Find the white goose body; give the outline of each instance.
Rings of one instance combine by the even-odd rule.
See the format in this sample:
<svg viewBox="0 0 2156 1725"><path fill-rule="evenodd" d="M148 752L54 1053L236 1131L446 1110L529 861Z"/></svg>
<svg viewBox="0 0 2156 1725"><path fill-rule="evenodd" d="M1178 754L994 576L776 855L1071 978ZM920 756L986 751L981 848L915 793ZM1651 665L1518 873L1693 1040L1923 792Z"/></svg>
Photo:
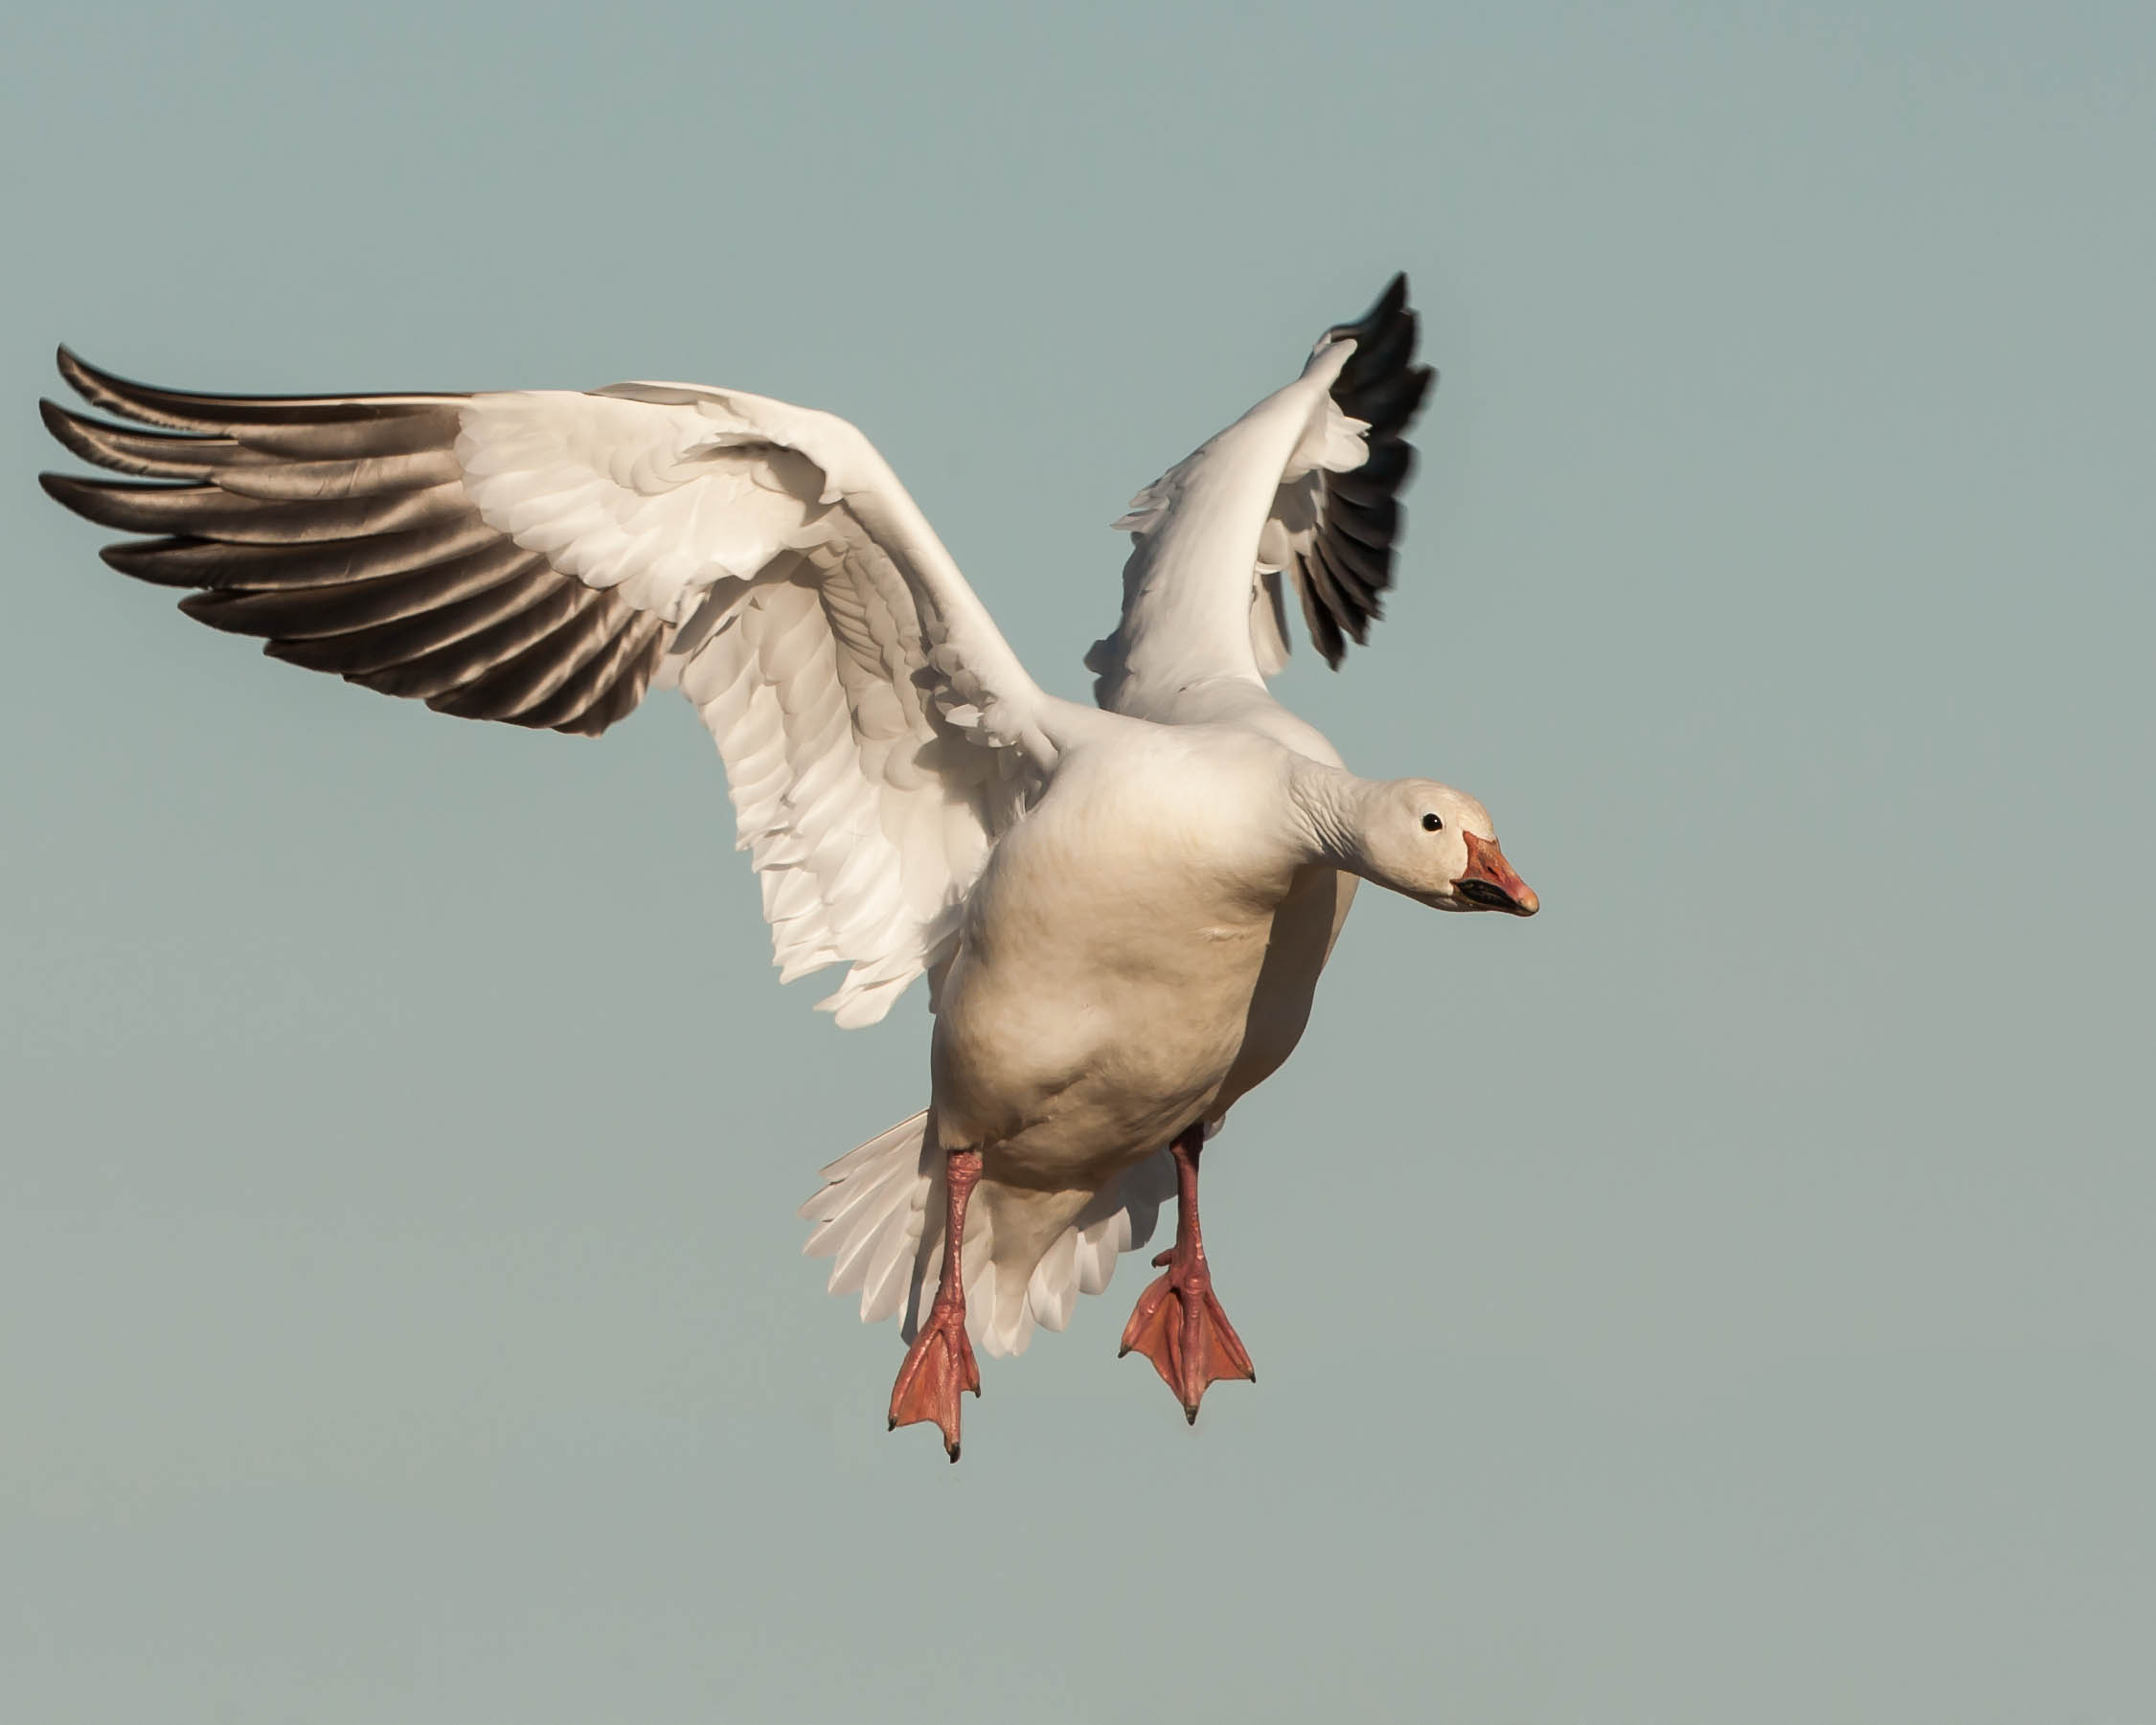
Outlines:
<svg viewBox="0 0 2156 1725"><path fill-rule="evenodd" d="M1278 910L1300 866L1294 837L1280 818L1287 766L1279 745L1237 728L1121 724L1067 752L1039 805L1000 842L968 902L959 950L942 988L931 1055L938 1142L980 1148L998 1274L1009 1282L994 1305L1008 1311L1050 1244L1103 1187L1162 1147L1193 1120L1210 1119L1242 1051Z"/></svg>
<svg viewBox="0 0 2156 1725"><path fill-rule="evenodd" d="M835 963L850 966L827 1008L847 1027L876 1021L916 975L932 983L931 1106L828 1168L808 1250L834 1257L829 1285L915 1331L936 1291L991 1353L1014 1351L1106 1283L1118 1253L1143 1242L1195 1137L1288 1056L1360 874L1441 907L1534 910L1477 803L1430 781L1364 782L1264 688L1286 655L1283 583L1293 582L1316 645L1333 664L1378 612L1410 458L1402 436L1431 375L1412 363L1415 325L1399 281L1361 323L1328 331L1301 375L1138 496L1121 624L1088 655L1101 711L1056 699L1035 686L887 465L844 420L743 393L670 383L491 395L259 398L180 395L125 382L61 354L61 371L88 399L161 431L91 420L47 402L47 425L79 455L152 485L46 478L57 499L99 523L161 535L106 550L123 572L193 592L182 607L213 626L266 637L270 653L460 715L597 735L656 687L680 686L713 732L763 894L783 980ZM963 1247L938 1278L945 1213L965 1217ZM955 1388L938 1415L956 1456Z"/></svg>

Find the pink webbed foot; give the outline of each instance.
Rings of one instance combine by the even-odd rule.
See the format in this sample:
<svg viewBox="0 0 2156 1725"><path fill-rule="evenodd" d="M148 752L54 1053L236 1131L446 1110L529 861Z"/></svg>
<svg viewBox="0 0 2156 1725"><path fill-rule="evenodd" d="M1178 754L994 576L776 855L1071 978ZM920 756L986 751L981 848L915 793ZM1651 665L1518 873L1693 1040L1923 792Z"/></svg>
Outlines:
<svg viewBox="0 0 2156 1725"><path fill-rule="evenodd" d="M919 1422L933 1422L942 1432L949 1461L959 1460L961 1432L960 1395L966 1390L980 1396L981 1378L967 1333L963 1269L963 1248L967 1202L982 1174L983 1159L979 1151L952 1151L946 1161L947 1202L945 1246L938 1291L898 1371L890 1403L889 1429Z"/></svg>
<svg viewBox="0 0 2156 1725"><path fill-rule="evenodd" d="M1204 1393L1212 1382L1232 1379L1257 1380L1250 1357L1214 1292L1200 1230L1196 1203L1197 1162L1202 1141L1202 1124L1184 1133L1173 1145L1179 1193L1176 1245L1153 1259L1154 1265L1168 1270L1142 1294L1123 1335L1121 1356L1137 1350L1148 1358L1185 1410L1188 1422L1194 1423Z"/></svg>
<svg viewBox="0 0 2156 1725"><path fill-rule="evenodd" d="M941 1429L949 1460L955 1464L960 1454L961 1425L960 1394L968 1391L980 1395L980 1373L966 1331L964 1302L946 1304L940 1296L922 1324L897 1373L890 1404L890 1429L917 1422L932 1422Z"/></svg>
<svg viewBox="0 0 2156 1725"><path fill-rule="evenodd" d="M1122 1354L1138 1351L1148 1357L1185 1410L1187 1420L1194 1424L1205 1390L1214 1381L1237 1379L1257 1380L1252 1361L1214 1294L1207 1272L1175 1265L1173 1250L1160 1254L1153 1263L1169 1266L1169 1273L1156 1280L1140 1298L1123 1337Z"/></svg>

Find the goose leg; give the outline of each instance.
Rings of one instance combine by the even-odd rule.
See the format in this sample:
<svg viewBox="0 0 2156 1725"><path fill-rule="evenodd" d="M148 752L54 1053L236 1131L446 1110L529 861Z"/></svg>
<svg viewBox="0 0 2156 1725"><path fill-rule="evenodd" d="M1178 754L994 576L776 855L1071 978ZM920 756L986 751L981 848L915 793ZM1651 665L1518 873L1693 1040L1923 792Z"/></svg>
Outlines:
<svg viewBox="0 0 2156 1725"><path fill-rule="evenodd" d="M936 1296L897 1373L889 1410L890 1429L916 1422L933 1422L941 1429L949 1460L957 1463L960 1453L960 1393L968 1390L980 1396L980 1375L966 1329L962 1254L967 1201L983 1171L980 1151L953 1151L946 1156L947 1215L944 1256Z"/></svg>
<svg viewBox="0 0 2156 1725"><path fill-rule="evenodd" d="M1214 1294L1200 1230L1197 1204L1198 1163L1203 1142L1203 1122L1193 1124L1173 1142L1178 1186L1176 1244L1152 1261L1168 1270L1143 1293L1123 1332L1121 1354L1138 1350L1150 1359L1194 1425L1202 1395L1213 1381L1234 1378L1256 1379L1250 1358Z"/></svg>

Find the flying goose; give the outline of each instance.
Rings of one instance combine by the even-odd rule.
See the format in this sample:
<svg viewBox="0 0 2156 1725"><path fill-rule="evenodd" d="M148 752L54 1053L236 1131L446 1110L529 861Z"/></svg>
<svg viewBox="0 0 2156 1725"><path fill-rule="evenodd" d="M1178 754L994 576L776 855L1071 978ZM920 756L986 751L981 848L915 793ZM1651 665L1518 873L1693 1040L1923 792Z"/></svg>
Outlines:
<svg viewBox="0 0 2156 1725"><path fill-rule="evenodd" d="M932 1015L929 1106L832 1164L804 1211L834 1292L858 1293L864 1321L900 1314L907 1350L888 1407L892 1426L932 1421L958 1459L961 1391L980 1392L973 1344L1008 1355L1107 1284L1117 1255L1146 1242L1171 1191L1177 1230L1122 1338L1151 1360L1192 1421L1209 1383L1255 1374L1213 1287L1195 1203L1202 1146L1232 1105L1291 1053L1359 878L1441 909L1534 914L1538 901L1506 861L1482 804L1433 780L1366 781L1265 689L1288 655L1285 591L1292 584L1313 645L1334 668L1380 612L1413 453L1402 436L1434 375L1414 362L1417 324L1399 277L1360 322L1328 329L1298 375L1139 494L1118 526L1133 535L1120 624L1089 653L1098 708L1049 695L1031 677L912 499L863 434L839 418L731 389L640 381L595 390L288 397L194 396L122 380L59 351L67 383L124 425L43 402L46 426L71 452L129 481L44 475L51 495L98 525L144 535L104 548L108 565L184 594L179 608L214 628L264 638L266 653L456 715L596 737L657 688L680 687L715 738L784 980L844 965L824 1009L848 1029L879 1021L913 978L927 976Z"/></svg>

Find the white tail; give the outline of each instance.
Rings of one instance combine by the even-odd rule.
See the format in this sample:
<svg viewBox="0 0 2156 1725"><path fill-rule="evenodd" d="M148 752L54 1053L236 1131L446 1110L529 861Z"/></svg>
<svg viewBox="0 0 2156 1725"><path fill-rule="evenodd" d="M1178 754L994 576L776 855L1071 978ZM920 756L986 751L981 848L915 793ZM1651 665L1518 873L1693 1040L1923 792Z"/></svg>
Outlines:
<svg viewBox="0 0 2156 1725"><path fill-rule="evenodd" d="M860 1293L862 1321L875 1323L902 1312L902 1333L909 1342L934 1295L943 1246L943 1178L941 1160L927 1145L925 1109L869 1141L822 1170L826 1184L798 1213L817 1224L804 1249L806 1256L835 1259L828 1288L837 1294ZM1104 1187L1039 1259L1017 1300L998 1295L1004 1281L993 1274L993 1205L977 1201L969 1208L963 1258L970 1336L991 1356L1023 1351L1036 1324L1059 1331L1067 1324L1078 1293L1099 1294L1108 1285L1118 1257L1149 1241L1162 1205L1174 1192L1173 1160L1165 1148Z"/></svg>

